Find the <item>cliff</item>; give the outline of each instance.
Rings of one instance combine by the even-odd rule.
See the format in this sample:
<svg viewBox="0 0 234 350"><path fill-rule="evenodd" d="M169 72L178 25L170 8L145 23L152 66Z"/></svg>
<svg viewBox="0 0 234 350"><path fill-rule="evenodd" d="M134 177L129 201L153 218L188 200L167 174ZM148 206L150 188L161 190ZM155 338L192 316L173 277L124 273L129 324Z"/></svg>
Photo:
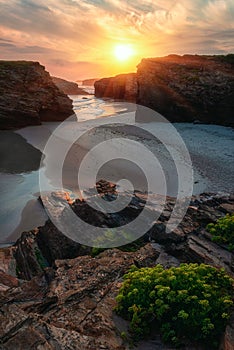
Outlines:
<svg viewBox="0 0 234 350"><path fill-rule="evenodd" d="M74 82L68 81L60 78L54 77L52 77L52 79L55 85L62 91L66 94L69 95L78 95L80 94L84 95L88 95L88 93L82 89L78 87L78 84Z"/></svg>
<svg viewBox="0 0 234 350"><path fill-rule="evenodd" d="M72 101L61 91L54 84L49 74L42 65L37 62L23 61L0 61L0 129L6 129L22 127L29 125L36 125L41 124L41 121L62 121L73 114Z"/></svg>
<svg viewBox="0 0 234 350"><path fill-rule="evenodd" d="M86 79L82 81L82 84L85 86L94 86L95 82L99 80L100 79L94 78L90 78L92 79Z"/></svg>
<svg viewBox="0 0 234 350"><path fill-rule="evenodd" d="M137 89L136 78L136 77L135 73L132 73L128 74L123 74L108 78L104 78L95 82L94 86L95 88L95 96L98 97L109 97L114 98L119 100L123 100L135 102Z"/></svg>
<svg viewBox="0 0 234 350"><path fill-rule="evenodd" d="M189 122L198 121L204 123L212 123L224 125L234 125L233 111L234 109L234 62L233 55L221 56L209 56L187 55L182 56L174 55L170 55L166 57L143 59L137 69L135 85L137 88L135 91L135 100L137 104L146 106L160 113L171 122ZM106 78L95 83L96 96L101 97L110 97L119 99L118 90L125 91L120 97L128 102L128 87L123 81L119 82L117 78ZM139 109L136 114L137 121L144 121ZM131 91L131 100L133 100L133 96ZM126 75L124 82L128 80Z"/></svg>
<svg viewBox="0 0 234 350"><path fill-rule="evenodd" d="M81 246L65 237L48 221L43 227L23 234L13 247L0 249L1 276L0 293L0 339L4 349L15 349L16 345L23 349L40 347L50 349L55 348L127 350L128 324L117 316L113 311L116 296L121 284L123 274L127 272L132 265L150 267L160 263L165 269L186 262L204 263L223 268L234 277L233 254L226 247L212 242L210 234L205 230L207 223L215 221L226 214L234 212L234 199L232 195L219 195L203 194L192 199L185 218L176 231L168 234L164 231L166 224L174 205L174 199L168 198L164 210L159 219L141 242L134 253L133 248L123 251L116 249L107 250L95 257L90 256L90 248ZM93 224L102 222L103 227L112 227L118 223L131 219L141 212L144 194L134 194L134 201L129 201L127 211L112 215L105 215L92 209L86 202L78 200L70 204L75 212L85 218L91 218ZM154 338L136 346L136 350L147 349L163 349L168 350L174 348L162 344L160 339L156 333L157 347ZM220 349L227 350L233 348L234 326L232 322L227 327ZM115 193L115 188L102 183L99 187L106 196ZM58 193L61 199L60 205L54 209L62 215L65 208L64 202L67 198ZM183 350L202 350L208 347L189 347ZM156 242L152 244L146 243L147 237ZM121 333L127 334L127 338L121 337ZM156 210L153 206L147 210Z"/></svg>

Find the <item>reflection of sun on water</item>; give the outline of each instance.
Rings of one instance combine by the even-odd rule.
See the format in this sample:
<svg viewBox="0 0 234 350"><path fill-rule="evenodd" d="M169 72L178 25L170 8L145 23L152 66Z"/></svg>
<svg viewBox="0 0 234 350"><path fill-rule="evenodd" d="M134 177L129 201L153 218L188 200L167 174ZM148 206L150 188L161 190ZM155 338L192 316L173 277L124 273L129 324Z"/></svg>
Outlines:
<svg viewBox="0 0 234 350"><path fill-rule="evenodd" d="M114 49L114 54L116 58L120 61L126 61L134 55L134 50L132 46L128 44L118 44L120 45L116 45Z"/></svg>

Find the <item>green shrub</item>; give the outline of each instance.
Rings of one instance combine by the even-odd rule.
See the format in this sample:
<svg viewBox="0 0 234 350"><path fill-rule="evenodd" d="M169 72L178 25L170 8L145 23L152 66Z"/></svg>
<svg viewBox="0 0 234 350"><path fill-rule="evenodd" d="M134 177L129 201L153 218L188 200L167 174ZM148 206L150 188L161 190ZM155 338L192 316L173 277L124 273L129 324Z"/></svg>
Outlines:
<svg viewBox="0 0 234 350"><path fill-rule="evenodd" d="M217 223L213 224L213 223L208 224L206 228L208 232L212 233L212 239L213 241L218 243L227 244L229 249L229 250L234 251L234 214L231 215L227 214L226 216L217 220Z"/></svg>
<svg viewBox="0 0 234 350"><path fill-rule="evenodd" d="M233 281L230 277L226 275L223 269L219 270L208 265L202 264L182 264L180 267L164 270L160 264L153 268L144 268L138 269L134 267L124 277L124 282L117 297L117 305L116 309L117 313L130 321L130 329L133 334L135 339L138 340L146 336L153 330L160 331L162 338L165 342L171 342L178 346L185 340L205 344L213 349L217 346L221 334L224 330L225 326L230 315L230 310L232 303L231 297L233 292Z"/></svg>

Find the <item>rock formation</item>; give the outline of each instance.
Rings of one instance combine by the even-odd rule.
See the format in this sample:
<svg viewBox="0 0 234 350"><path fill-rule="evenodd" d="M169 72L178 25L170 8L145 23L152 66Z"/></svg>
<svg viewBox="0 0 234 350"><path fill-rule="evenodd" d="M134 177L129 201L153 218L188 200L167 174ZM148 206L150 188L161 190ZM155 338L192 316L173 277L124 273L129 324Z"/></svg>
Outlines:
<svg viewBox="0 0 234 350"><path fill-rule="evenodd" d="M69 81L56 77L52 77L52 79L56 86L62 91L66 94L69 95L77 95L81 94L84 95L88 95L88 93L84 90L81 88L79 88L77 83Z"/></svg>
<svg viewBox="0 0 234 350"><path fill-rule="evenodd" d="M45 349L116 350L122 350L127 349L120 335L124 322L117 318L113 318L113 308L115 304L115 297L123 275L136 260L140 266L150 266L154 264L158 254L151 246L147 246L135 253L128 253L115 250L107 251L94 258L88 256L80 257L70 260L56 260L54 268L46 268L43 273L35 277L31 280L0 294L0 339L2 343L2 349L8 350L12 349Z"/></svg>
<svg viewBox="0 0 234 350"><path fill-rule="evenodd" d="M41 124L41 121L62 121L73 114L72 101L61 91L54 84L48 72L46 72L44 67L37 62L21 61L0 61L0 129L6 129L23 127L29 125L36 125Z"/></svg>
<svg viewBox="0 0 234 350"><path fill-rule="evenodd" d="M157 111L172 122L194 122L211 123L223 125L234 125L233 111L234 107L234 62L233 55L221 56L211 56L185 55L183 56L173 55L166 56L168 57L143 59L138 67L134 85L138 87L135 90L135 100L139 105L143 105ZM128 79L126 74L124 81L113 78L103 79L95 83L95 95L99 97L111 97L117 99L121 98L128 101L132 101L134 96L134 91L131 87L131 98L128 100L128 87L125 83ZM135 116L137 121L145 121L140 108ZM118 91L124 91L121 95Z"/></svg>
<svg viewBox="0 0 234 350"><path fill-rule="evenodd" d="M137 89L136 78L136 77L135 73L131 73L129 74L124 74L118 75L114 77L101 79L101 80L96 81L94 85L95 87L95 96L98 97L109 97L114 98L118 100L124 100L128 101L135 102Z"/></svg>
<svg viewBox="0 0 234 350"><path fill-rule="evenodd" d="M94 78L90 79L86 79L82 81L82 85L87 86L94 86L94 83L100 79Z"/></svg>
<svg viewBox="0 0 234 350"><path fill-rule="evenodd" d="M33 348L37 345L47 349L66 348L90 350L94 349L125 350L129 348L125 338L121 337L122 331L127 334L128 324L112 312L115 305L115 297L121 284L123 274L134 264L138 267L162 265L166 268L177 266L182 262L190 262L205 263L224 268L230 275L234 277L234 255L224 246L212 242L210 234L205 229L207 223L214 222L225 214L234 212L234 195L221 195L203 194L192 198L186 215L176 231L167 234L165 228L175 203L174 198L168 198L163 212L157 222L153 223L151 230L147 233L135 252L122 251L118 249L107 250L94 257L90 256L91 249L67 239L49 220L44 226L32 231L24 233L14 246L0 250L1 275L0 296L0 338L4 349L15 349L16 343L19 348ZM92 209L85 201L77 200L71 203L67 195L59 194L60 202L55 209L57 215L63 215L66 210L65 203L69 202L75 213L95 224L100 223L105 227L112 227L118 223L125 223L139 214L145 202L145 195L137 192L123 212L105 215ZM226 350L233 348L234 342L234 332L233 323L229 323L220 348ZM98 192L108 200L112 200L116 193L115 185L102 182L97 185ZM163 345L156 334L155 339L146 341L137 345L136 350L149 349L173 349ZM156 210L148 205L149 212ZM187 350L199 350L190 346ZM90 190L90 197L95 194Z"/></svg>

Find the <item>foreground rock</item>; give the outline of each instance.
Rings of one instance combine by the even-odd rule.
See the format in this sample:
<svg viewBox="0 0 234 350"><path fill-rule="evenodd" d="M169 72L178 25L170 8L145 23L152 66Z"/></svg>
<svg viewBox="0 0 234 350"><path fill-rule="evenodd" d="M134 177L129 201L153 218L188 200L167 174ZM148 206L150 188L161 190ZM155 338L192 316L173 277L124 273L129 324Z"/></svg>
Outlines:
<svg viewBox="0 0 234 350"><path fill-rule="evenodd" d="M54 77L52 77L52 79L56 86L62 91L66 94L69 95L78 95L80 94L84 95L88 95L88 93L84 90L80 88L79 88L77 83L65 80L60 78Z"/></svg>
<svg viewBox="0 0 234 350"><path fill-rule="evenodd" d="M61 260L55 262L56 271L49 268L45 270L44 274L36 277L17 288L9 290L7 294L5 293L0 294L1 311L0 316L0 337L4 349L68 349L97 350L95 349L118 350L125 350L126 346L120 335L123 325L120 320L113 318L113 308L115 304L115 297L120 284L122 275L137 261L139 266L153 266L157 257L157 252L150 246L146 246L136 253L127 253L116 250L107 251L94 258L87 256L69 260Z"/></svg>
<svg viewBox="0 0 234 350"><path fill-rule="evenodd" d="M221 195L204 194L192 198L191 203L183 220L175 231L166 233L166 226L175 204L175 199L168 197L164 211L155 222L155 196L151 196L154 204L147 206L147 210L144 216L151 224L151 228L142 239L141 244L148 241L155 242L155 249L159 250L161 264L164 259L166 268L170 262L189 262L206 263L218 267L223 267L230 275L234 276L234 254L230 252L226 246L218 245L211 241L211 236L205 229L207 224L213 222L229 213L234 213L234 195ZM18 274L22 279L29 279L43 271L44 267L53 265L56 259L73 258L91 253L91 247L83 246L67 237L58 230L49 219L45 225L29 232L24 232L12 249L17 266ZM123 211L105 214L92 208L91 205L95 196L91 190L86 201L77 200L72 202L66 193L56 193L49 197L43 197L44 203L54 209L54 217L70 220L69 214L70 208L82 219L94 227L107 227L111 228L125 225L129 223L140 214L145 204L145 195L137 192ZM101 188L97 184L97 190L108 200L113 200L116 189L114 183L109 186L101 184ZM118 194L118 198L126 201L126 195ZM75 227L79 238L79 228ZM161 198L156 197L159 202Z"/></svg>
<svg viewBox="0 0 234 350"><path fill-rule="evenodd" d="M121 98L127 101L131 101L135 100L139 105L143 105L152 109L158 112L172 122L192 122L211 123L223 125L234 125L233 115L234 101L234 55L220 56L210 56L186 55L182 56L174 55L170 55L162 58L143 59L138 66L136 75L126 75L124 79L120 80L116 77L103 79L95 83L95 95L99 97L111 97L117 99ZM139 108L135 119L140 122L148 121L143 114ZM134 77L135 81L133 85L138 87L133 89L127 85L128 77ZM127 97L129 92L132 98Z"/></svg>
<svg viewBox="0 0 234 350"><path fill-rule="evenodd" d="M212 243L210 235L205 229L206 225L229 213L234 213L234 195L221 195L204 194L192 198L188 212L175 232L166 233L166 225L175 204L174 198L168 198L163 212L156 222L153 218L155 206L148 205L148 219L152 218L152 228L139 243L142 247L135 252L122 251L118 249L106 250L94 258L90 256L91 250L65 237L49 220L44 226L29 232L25 232L13 247L0 249L1 277L2 283L0 297L0 335L3 349L15 349L17 344L18 348L73 349L91 350L97 349L120 350L129 350L129 345L120 333L125 332L128 338L128 323L117 317L113 311L115 304L115 297L121 284L123 275L133 264L139 267L160 264L167 268L174 266L179 266L181 262L190 262L205 263L219 268L223 267L229 275L234 276L234 254L228 251L227 247ZM89 207L89 199L85 201L77 200L72 202L66 193L55 193L51 196L42 200L54 206L54 215L58 217L66 215L68 207L72 207L75 213L95 226L114 227L118 224L124 225L140 214L145 203L145 195L137 192L123 212L105 215ZM155 338L138 344L135 350L168 350L173 348L162 345L160 338L155 333ZM115 185L101 180L97 185L97 191L108 201L113 200L117 193ZM222 340L221 349L228 350L233 349L233 323L229 324ZM95 195L91 189L89 195L90 200ZM199 350L190 346L188 350ZM119 197L127 195L119 193ZM153 243L143 243L149 240Z"/></svg>
<svg viewBox="0 0 234 350"><path fill-rule="evenodd" d="M73 114L72 105L72 101L61 91L54 84L48 72L46 72L44 67L37 62L21 61L0 61L0 129L7 129L23 127L29 125L36 125L41 124L42 121L62 121Z"/></svg>

